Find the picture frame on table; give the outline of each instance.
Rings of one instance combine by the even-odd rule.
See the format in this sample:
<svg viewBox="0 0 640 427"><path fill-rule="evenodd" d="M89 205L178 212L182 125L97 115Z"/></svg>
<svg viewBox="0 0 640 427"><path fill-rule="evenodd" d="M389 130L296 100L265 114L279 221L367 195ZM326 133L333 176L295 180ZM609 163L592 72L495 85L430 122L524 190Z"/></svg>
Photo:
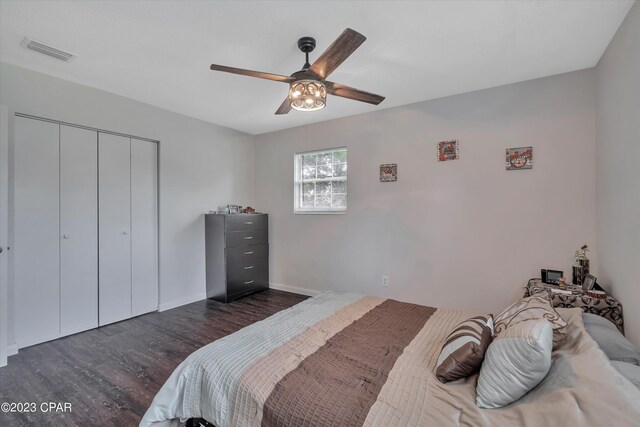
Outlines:
<svg viewBox="0 0 640 427"><path fill-rule="evenodd" d="M587 273L582 284L584 292L585 291L592 291L596 283L596 277L588 273Z"/></svg>

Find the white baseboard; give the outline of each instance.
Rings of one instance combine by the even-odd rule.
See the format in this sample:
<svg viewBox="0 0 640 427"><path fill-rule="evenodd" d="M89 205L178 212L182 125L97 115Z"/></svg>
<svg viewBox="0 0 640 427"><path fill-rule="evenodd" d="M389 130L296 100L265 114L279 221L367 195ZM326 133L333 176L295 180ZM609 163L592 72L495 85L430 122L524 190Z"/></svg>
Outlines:
<svg viewBox="0 0 640 427"><path fill-rule="evenodd" d="M206 299L206 293L195 295L172 301L165 303L159 305L158 310L160 312L175 308L201 300ZM294 293L310 296L316 296L322 292L320 291L293 286L270 282L270 288L273 289Z"/></svg>
<svg viewBox="0 0 640 427"><path fill-rule="evenodd" d="M7 349L7 356L12 356L18 354L18 346L15 342L14 344L8 346Z"/></svg>
<svg viewBox="0 0 640 427"><path fill-rule="evenodd" d="M17 344L14 343L13 345L7 346L6 351L6 357L3 357L0 361L0 368L6 366L7 366L8 362L7 358L14 355L18 354L18 348Z"/></svg>
<svg viewBox="0 0 640 427"><path fill-rule="evenodd" d="M315 296L321 293L320 291L304 288L293 286L286 285L272 282L270 282L270 288L283 291L300 294L310 296Z"/></svg>
<svg viewBox="0 0 640 427"><path fill-rule="evenodd" d="M178 307L198 301L206 299L206 293L201 293L203 294L194 295L165 303L158 305L158 311L162 312L171 309Z"/></svg>

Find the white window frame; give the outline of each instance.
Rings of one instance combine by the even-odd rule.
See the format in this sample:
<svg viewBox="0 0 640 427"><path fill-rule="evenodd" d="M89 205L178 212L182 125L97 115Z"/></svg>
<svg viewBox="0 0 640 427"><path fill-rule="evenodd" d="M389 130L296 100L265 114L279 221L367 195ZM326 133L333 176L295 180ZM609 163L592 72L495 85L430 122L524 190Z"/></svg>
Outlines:
<svg viewBox="0 0 640 427"><path fill-rule="evenodd" d="M346 214L348 205L348 152L347 147L335 147L326 149L308 151L295 153L294 158L294 214ZM346 200L346 207L340 207L320 208L322 207L305 208L301 207L302 187L303 182L328 182L331 181L344 181L347 183ZM346 154L346 158L347 172L345 177L317 178L313 180L302 181L302 159L304 155L330 153L340 150L344 150Z"/></svg>

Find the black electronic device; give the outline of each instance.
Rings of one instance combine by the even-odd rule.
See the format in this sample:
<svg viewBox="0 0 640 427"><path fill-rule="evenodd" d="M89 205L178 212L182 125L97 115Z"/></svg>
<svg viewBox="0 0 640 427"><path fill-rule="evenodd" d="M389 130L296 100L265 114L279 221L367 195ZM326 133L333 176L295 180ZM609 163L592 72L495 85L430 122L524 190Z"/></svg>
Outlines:
<svg viewBox="0 0 640 427"><path fill-rule="evenodd" d="M541 272L541 278L543 282L549 284L558 285L559 283L559 279L564 276L563 271L547 269L542 269Z"/></svg>

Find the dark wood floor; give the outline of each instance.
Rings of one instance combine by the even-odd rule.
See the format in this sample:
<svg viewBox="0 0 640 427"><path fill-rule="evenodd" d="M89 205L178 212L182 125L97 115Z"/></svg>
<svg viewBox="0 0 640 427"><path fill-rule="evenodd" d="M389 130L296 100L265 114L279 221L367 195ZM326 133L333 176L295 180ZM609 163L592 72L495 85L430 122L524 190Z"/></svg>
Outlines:
<svg viewBox="0 0 640 427"><path fill-rule="evenodd" d="M19 354L9 358L8 366L0 368L0 402L36 402L39 412L18 414L0 413L0 426L46 425L51 426L134 426L138 424L159 389L178 364L196 349L304 300L305 296L273 290L269 290L226 304L205 300L160 313L154 313L20 350ZM39 409L42 402L71 403L71 413L42 413Z"/></svg>

